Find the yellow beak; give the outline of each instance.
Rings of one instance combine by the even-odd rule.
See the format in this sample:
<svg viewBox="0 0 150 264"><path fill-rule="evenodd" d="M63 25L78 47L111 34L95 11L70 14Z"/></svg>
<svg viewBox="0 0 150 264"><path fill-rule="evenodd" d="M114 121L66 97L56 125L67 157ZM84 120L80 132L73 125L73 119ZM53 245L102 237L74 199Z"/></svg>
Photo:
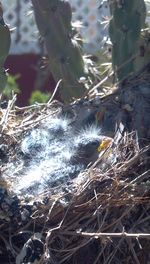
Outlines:
<svg viewBox="0 0 150 264"><path fill-rule="evenodd" d="M100 152L108 148L112 142L114 140L112 138L106 137L102 140L102 141L97 149L98 152Z"/></svg>

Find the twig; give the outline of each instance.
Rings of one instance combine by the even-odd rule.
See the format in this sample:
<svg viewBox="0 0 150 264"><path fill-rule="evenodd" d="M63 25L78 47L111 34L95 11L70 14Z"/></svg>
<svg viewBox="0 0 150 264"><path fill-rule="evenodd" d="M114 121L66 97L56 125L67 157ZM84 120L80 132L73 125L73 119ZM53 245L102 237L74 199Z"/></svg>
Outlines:
<svg viewBox="0 0 150 264"><path fill-rule="evenodd" d="M11 101L8 102L8 106L6 110L5 109L5 114L4 114L2 119L0 123L0 128L1 132L3 132L7 123L9 115L10 112L16 100L16 95L14 95Z"/></svg>
<svg viewBox="0 0 150 264"><path fill-rule="evenodd" d="M60 84L62 81L62 79L60 79L57 83L57 84L51 97L47 104L49 105L52 101L53 100L56 93L58 89Z"/></svg>
<svg viewBox="0 0 150 264"><path fill-rule="evenodd" d="M135 251L134 248L131 238L128 238L127 241L129 245L129 248L133 255L133 257L135 261L136 264L140 264L140 263L137 256Z"/></svg>
<svg viewBox="0 0 150 264"><path fill-rule="evenodd" d="M113 71L111 72L102 80L92 88L86 92L86 93L84 96L88 95L87 94L91 94L92 92L98 88L104 83L111 77L121 69L132 60L133 60L138 56L138 52L137 54L135 54L122 64L118 67L116 71ZM121 81L117 82L116 83L117 86Z"/></svg>
<svg viewBox="0 0 150 264"><path fill-rule="evenodd" d="M137 238L145 238L150 239L150 233L136 233L138 234L132 233L123 232L121 233L96 233L80 232L76 232L77 235L79 235L83 236L96 238L105 237L122 237ZM71 233L70 235L73 235L73 232L69 232ZM69 234L69 233L68 231L67 234L68 236Z"/></svg>
<svg viewBox="0 0 150 264"><path fill-rule="evenodd" d="M84 97L88 95L89 94L90 94L95 90L97 89L104 83L112 76L114 75L114 71L113 71L109 74L97 84L92 88L85 93L84 96Z"/></svg>

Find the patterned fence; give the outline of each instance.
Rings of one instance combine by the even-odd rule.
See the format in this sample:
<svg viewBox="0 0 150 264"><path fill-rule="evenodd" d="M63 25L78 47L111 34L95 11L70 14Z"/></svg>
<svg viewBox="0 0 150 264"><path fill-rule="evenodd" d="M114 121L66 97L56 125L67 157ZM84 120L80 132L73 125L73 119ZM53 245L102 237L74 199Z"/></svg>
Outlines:
<svg viewBox="0 0 150 264"><path fill-rule="evenodd" d="M11 54L34 53L40 53L40 47L38 39L38 31L35 23L34 18L32 11L31 0L1 0L4 8L4 16L6 23L11 25L12 30L12 37ZM89 53L93 53L99 49L101 45L101 42L103 38L104 34L106 34L107 30L104 25L100 23L104 21L105 17L109 15L109 12L107 7L107 3L101 8L99 8L101 0L69 0L72 7L73 15L73 21L78 21L82 22L82 26L80 32L84 40L84 49Z"/></svg>

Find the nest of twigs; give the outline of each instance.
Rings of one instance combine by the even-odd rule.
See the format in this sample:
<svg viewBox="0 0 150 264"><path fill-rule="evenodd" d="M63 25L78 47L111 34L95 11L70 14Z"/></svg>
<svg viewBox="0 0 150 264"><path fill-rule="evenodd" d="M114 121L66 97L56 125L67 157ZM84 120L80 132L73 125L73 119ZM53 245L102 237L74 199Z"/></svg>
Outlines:
<svg viewBox="0 0 150 264"><path fill-rule="evenodd" d="M101 263L105 264L112 263L116 264L131 263L143 263L148 264L150 261L150 193L149 146L140 149L136 138L136 133L125 133L120 139L107 148L96 162L89 168L84 171L77 181L75 178L70 189L61 188L61 191L52 190L30 200L30 197L23 198L14 196L9 190L10 183L5 181L2 176L7 165L7 161L1 163L0 193L0 263L6 264L11 263L23 264L24 263L79 263L92 264ZM50 103L43 105L37 105L20 109L14 106L14 99L8 103L7 108L0 111L1 119L1 143L8 146L9 157L14 157L16 147L19 143L23 134L35 126L50 114L53 115L60 111L61 104L55 103ZM104 166L111 151L116 157L115 162L107 167Z"/></svg>

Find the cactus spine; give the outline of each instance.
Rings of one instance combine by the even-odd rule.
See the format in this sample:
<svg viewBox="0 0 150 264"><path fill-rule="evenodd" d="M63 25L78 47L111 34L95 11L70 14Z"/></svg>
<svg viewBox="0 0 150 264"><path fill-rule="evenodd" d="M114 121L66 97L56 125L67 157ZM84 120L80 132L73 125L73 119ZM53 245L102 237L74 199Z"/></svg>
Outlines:
<svg viewBox="0 0 150 264"><path fill-rule="evenodd" d="M70 5L68 1L60 0L32 0L35 16L36 22L41 35L44 38L49 58L50 69L53 75L56 82L62 79L62 84L60 88L61 98L62 96L63 101L68 102L73 98L77 98L83 95L86 90L84 83L80 82L80 78L84 77L83 80L88 80L89 74L88 68L83 58L80 46L74 36L71 21L72 17L72 13Z"/></svg>
<svg viewBox="0 0 150 264"><path fill-rule="evenodd" d="M119 81L123 81L130 74L135 71L134 57L138 52L139 46L138 46L141 33L141 30L144 26L146 14L146 9L145 5L144 0L122 0L124 1L118 0L114 0L109 2L110 10L112 17L109 24L109 35L113 46L112 49L112 63L113 67L116 72Z"/></svg>
<svg viewBox="0 0 150 264"><path fill-rule="evenodd" d="M4 23L3 16L3 11L1 1L0 3L0 93L4 89L7 81L7 77L4 70L4 64L9 52L11 40L10 37L10 32L8 26Z"/></svg>

